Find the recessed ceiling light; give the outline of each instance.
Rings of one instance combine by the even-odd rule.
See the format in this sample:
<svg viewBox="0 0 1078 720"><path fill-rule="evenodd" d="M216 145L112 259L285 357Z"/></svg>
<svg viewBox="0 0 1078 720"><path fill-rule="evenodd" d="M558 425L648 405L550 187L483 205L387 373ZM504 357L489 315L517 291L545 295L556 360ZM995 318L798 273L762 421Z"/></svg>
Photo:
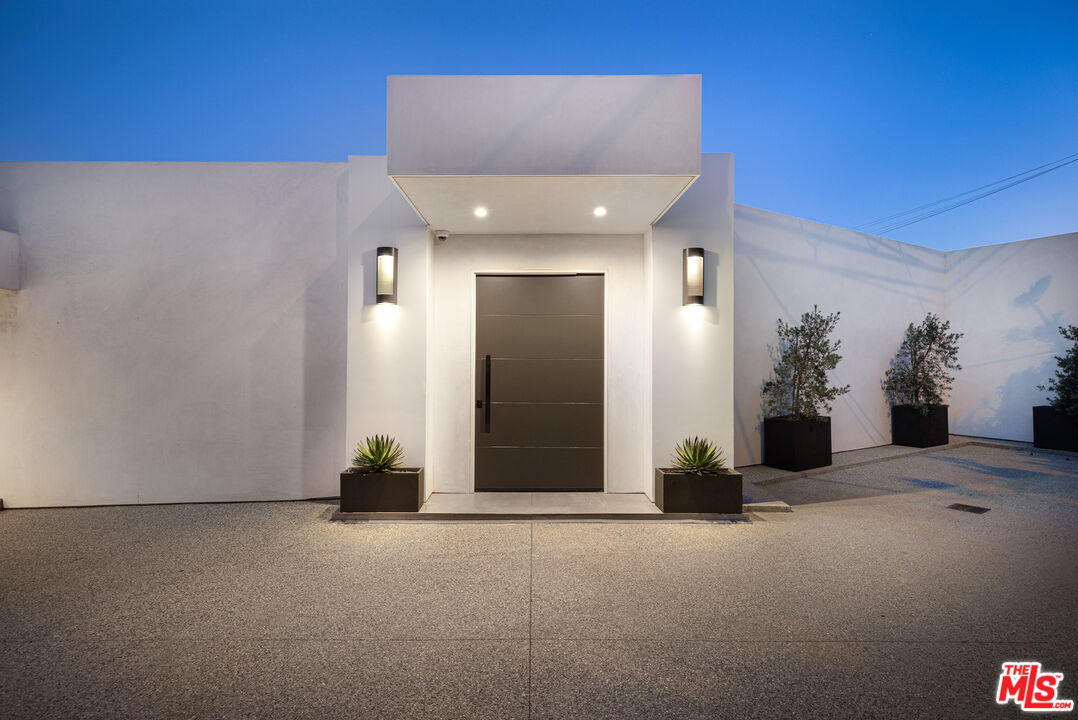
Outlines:
<svg viewBox="0 0 1078 720"><path fill-rule="evenodd" d="M487 209L481 206L475 208L474 213L476 217L486 217L488 213Z"/></svg>
<svg viewBox="0 0 1078 720"><path fill-rule="evenodd" d="M607 209L602 206L598 206L594 208L593 213L596 217L604 217L607 213Z"/></svg>

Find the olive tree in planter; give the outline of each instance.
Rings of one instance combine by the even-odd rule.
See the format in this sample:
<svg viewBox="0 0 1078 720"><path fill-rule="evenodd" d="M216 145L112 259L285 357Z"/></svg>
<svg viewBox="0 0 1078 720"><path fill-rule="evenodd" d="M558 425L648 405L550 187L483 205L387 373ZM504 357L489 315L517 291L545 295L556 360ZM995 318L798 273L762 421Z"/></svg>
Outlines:
<svg viewBox="0 0 1078 720"><path fill-rule="evenodd" d="M1051 405L1033 407L1034 437L1034 446L1038 448L1078 451L1078 326L1071 325L1058 328L1063 337L1073 342L1064 355L1055 357L1058 367L1053 378L1045 385L1037 387L1042 391L1053 393L1054 397L1047 398Z"/></svg>
<svg viewBox="0 0 1078 720"><path fill-rule="evenodd" d="M656 506L665 513L742 513L742 474L725 467L722 451L709 440L696 437L676 445L673 457L673 468L655 468L654 498Z"/></svg>
<svg viewBox="0 0 1078 720"><path fill-rule="evenodd" d="M919 325L909 324L892 367L885 374L884 390L892 405L892 443L896 445L926 447L948 444L948 428L947 407L943 402L954 380L949 371L962 369L958 362L958 341L964 334L950 332L950 322L941 320L936 314L929 313Z"/></svg>
<svg viewBox="0 0 1078 720"><path fill-rule="evenodd" d="M835 369L842 356L838 354L842 341L830 341L828 337L836 326L840 313L823 315L814 304L813 310L802 315L800 325L790 325L779 319L777 323L780 356L774 367L773 378L764 384L765 415L764 428L764 465L791 470L801 470L831 465L831 431L830 418L822 413L830 412L832 400L849 391L849 386L834 386L829 383L827 372Z"/></svg>
<svg viewBox="0 0 1078 720"><path fill-rule="evenodd" d="M402 468L403 450L393 437L376 435L358 444L354 452L352 466L340 474L341 512L418 512L424 501L423 468Z"/></svg>

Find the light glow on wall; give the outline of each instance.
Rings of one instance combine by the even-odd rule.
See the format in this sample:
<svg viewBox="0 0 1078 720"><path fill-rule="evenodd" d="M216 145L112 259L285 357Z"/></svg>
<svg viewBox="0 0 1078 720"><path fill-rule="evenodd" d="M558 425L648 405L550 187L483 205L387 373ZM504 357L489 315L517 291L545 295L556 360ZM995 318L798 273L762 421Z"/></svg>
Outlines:
<svg viewBox="0 0 1078 720"><path fill-rule="evenodd" d="M379 247L377 250L376 303L397 303L397 248L391 247Z"/></svg>
<svg viewBox="0 0 1078 720"><path fill-rule="evenodd" d="M484 206L480 206L475 208L474 213L476 217L483 218L488 215L488 211Z"/></svg>
<svg viewBox="0 0 1078 720"><path fill-rule="evenodd" d="M401 310L400 305L389 303L381 303L371 307L371 314L366 318L375 321L375 323L383 325L387 328L380 337L380 341L385 341L392 337L395 332L388 329L395 326L396 320L400 314Z"/></svg>
<svg viewBox="0 0 1078 720"><path fill-rule="evenodd" d="M596 217L604 217L607 213L607 209L602 206L598 206L594 208L593 213Z"/></svg>

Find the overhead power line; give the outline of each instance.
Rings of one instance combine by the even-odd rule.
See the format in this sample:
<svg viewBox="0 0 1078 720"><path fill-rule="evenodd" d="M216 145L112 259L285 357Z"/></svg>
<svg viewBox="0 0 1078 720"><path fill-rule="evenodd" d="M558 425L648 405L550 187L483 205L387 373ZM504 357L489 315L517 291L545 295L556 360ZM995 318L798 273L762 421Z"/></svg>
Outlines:
<svg viewBox="0 0 1078 720"><path fill-rule="evenodd" d="M1078 161L1078 152L1031 169L961 193L899 213L880 218L856 227L855 229L878 235L884 234L930 218L1015 186Z"/></svg>

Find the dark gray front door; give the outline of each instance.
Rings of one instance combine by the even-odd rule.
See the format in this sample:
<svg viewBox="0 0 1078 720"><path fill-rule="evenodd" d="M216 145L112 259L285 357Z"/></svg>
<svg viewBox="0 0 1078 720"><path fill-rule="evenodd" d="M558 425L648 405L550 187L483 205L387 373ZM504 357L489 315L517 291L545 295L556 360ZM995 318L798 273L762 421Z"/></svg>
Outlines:
<svg viewBox="0 0 1078 720"><path fill-rule="evenodd" d="M603 490L604 284L603 275L477 276L475 490Z"/></svg>

